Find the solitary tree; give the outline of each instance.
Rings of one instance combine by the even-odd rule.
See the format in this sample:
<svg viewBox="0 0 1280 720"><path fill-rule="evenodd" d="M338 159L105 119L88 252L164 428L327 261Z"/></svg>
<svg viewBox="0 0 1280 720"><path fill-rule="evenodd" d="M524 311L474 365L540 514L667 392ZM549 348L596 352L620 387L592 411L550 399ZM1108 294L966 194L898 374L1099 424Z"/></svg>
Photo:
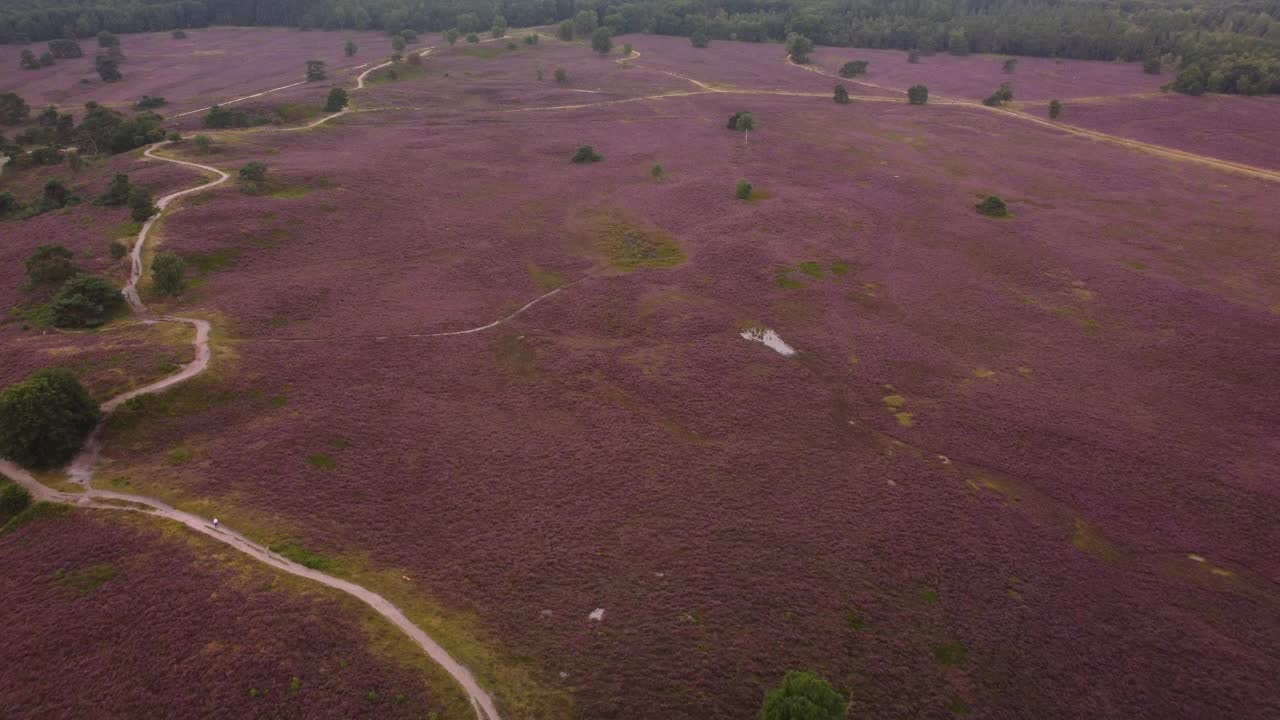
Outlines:
<svg viewBox="0 0 1280 720"><path fill-rule="evenodd" d="M917 84L910 87L907 92L908 100L910 104L917 105L922 105L927 103L928 99L928 88L922 84Z"/></svg>
<svg viewBox="0 0 1280 720"><path fill-rule="evenodd" d="M584 145L579 147L571 158L571 162L581 164L598 162L604 158L594 151L593 147L589 145Z"/></svg>
<svg viewBox="0 0 1280 720"><path fill-rule="evenodd" d="M847 701L824 680L813 673L793 671L787 673L780 684L767 695L758 720L847 720Z"/></svg>
<svg viewBox="0 0 1280 720"><path fill-rule="evenodd" d="M539 41L539 35L535 33L531 33L524 36L523 39L524 44L529 45L538 45Z"/></svg>
<svg viewBox="0 0 1280 720"><path fill-rule="evenodd" d="M1017 62L1018 62L1016 58L1005 59L1002 65L1002 71L1007 74L1013 74L1016 70Z"/></svg>
<svg viewBox="0 0 1280 720"><path fill-rule="evenodd" d="M744 132L744 142L749 142L749 132L755 128L753 116L750 112L742 111L737 117L735 124L735 129L740 130Z"/></svg>
<svg viewBox="0 0 1280 720"><path fill-rule="evenodd" d="M31 285L54 285L62 283L76 273L76 269L71 261L72 255L71 251L59 245L40 245L32 255L25 260L26 275Z"/></svg>
<svg viewBox="0 0 1280 720"><path fill-rule="evenodd" d="M161 296L175 296L182 293L185 287L184 277L185 267L181 258L172 252L162 252L157 254L153 262L152 275L154 290Z"/></svg>
<svg viewBox="0 0 1280 720"><path fill-rule="evenodd" d="M848 104L850 101L848 90L843 84L836 84L834 91L834 101L839 104Z"/></svg>
<svg viewBox="0 0 1280 720"><path fill-rule="evenodd" d="M843 64L839 71L840 75L847 78L865 74L869 61L861 60L857 61L850 61Z"/></svg>
<svg viewBox="0 0 1280 720"><path fill-rule="evenodd" d="M1061 113L1062 107L1062 103L1056 99L1052 99L1049 104L1048 109L1048 114L1050 119L1057 119Z"/></svg>
<svg viewBox="0 0 1280 720"><path fill-rule="evenodd" d="M131 218L136 222L144 222L158 211L152 201L151 195L145 188L134 186L129 190L128 202Z"/></svg>
<svg viewBox="0 0 1280 720"><path fill-rule="evenodd" d="M500 38L506 35L509 26L505 17L500 14L495 16L491 29L491 34L493 38Z"/></svg>
<svg viewBox="0 0 1280 720"><path fill-rule="evenodd" d="M96 327L106 322L124 299L117 288L103 278L86 274L77 274L66 281L52 302L48 306L55 326L63 328L87 328Z"/></svg>
<svg viewBox="0 0 1280 720"><path fill-rule="evenodd" d="M58 466L68 462L77 452L100 418L100 409L73 375L64 369L52 368L40 371L0 392L0 455L25 466L40 469Z"/></svg>
<svg viewBox="0 0 1280 720"><path fill-rule="evenodd" d="M665 174L663 169L660 164L655 164L651 170L651 175L656 181L661 182L663 179Z"/></svg>
<svg viewBox="0 0 1280 720"><path fill-rule="evenodd" d="M478 34L474 33L470 33L465 38L467 43L475 44L479 43L479 38Z"/></svg>
<svg viewBox="0 0 1280 720"><path fill-rule="evenodd" d="M460 36L460 31L456 28L449 28L445 33L445 37L451 46L456 43Z"/></svg>
<svg viewBox="0 0 1280 720"><path fill-rule="evenodd" d="M312 59L306 61L306 81L321 81L327 78L324 61Z"/></svg>
<svg viewBox="0 0 1280 720"><path fill-rule="evenodd" d="M562 84L566 84L568 80L567 71L562 67L557 67L554 72L554 77L557 83Z"/></svg>
<svg viewBox="0 0 1280 720"><path fill-rule="evenodd" d="M122 74L119 69L119 63L117 59L104 54L100 54L95 57L95 68L103 82L111 83L122 79Z"/></svg>
<svg viewBox="0 0 1280 720"><path fill-rule="evenodd" d="M192 139L193 144L198 152L202 154L207 154L212 150L213 146L212 140L208 135L202 134L197 134Z"/></svg>
<svg viewBox="0 0 1280 720"><path fill-rule="evenodd" d="M15 125L25 122L29 115L30 108L20 95L12 92L0 93L0 124Z"/></svg>
<svg viewBox="0 0 1280 720"><path fill-rule="evenodd" d="M745 200L750 199L753 188L751 183L744 179L739 179L736 184L735 189L735 195L738 199Z"/></svg>
<svg viewBox="0 0 1280 720"><path fill-rule="evenodd" d="M261 191L262 184L266 181L267 171L267 165L256 161L252 161L241 167L238 174L241 182L243 191L248 194L256 194Z"/></svg>
<svg viewBox="0 0 1280 720"><path fill-rule="evenodd" d="M595 30L592 37L592 47L594 51L602 55L608 55L613 47L611 34L608 28L602 27Z"/></svg>
<svg viewBox="0 0 1280 720"><path fill-rule="evenodd" d="M349 99L347 92L342 88L338 87L334 87L329 92L324 109L328 112L338 112L347 106Z"/></svg>
<svg viewBox="0 0 1280 720"><path fill-rule="evenodd" d="M705 29L698 28L691 33L690 38L692 46L696 48L707 48L710 43L710 38Z"/></svg>
<svg viewBox="0 0 1280 720"><path fill-rule="evenodd" d="M623 56L628 58L632 55L633 51L632 45L629 43L625 43L623 47Z"/></svg>
<svg viewBox="0 0 1280 720"><path fill-rule="evenodd" d="M129 179L127 174L116 174L105 192L94 201L94 205L115 206L125 205L129 201L130 185Z"/></svg>
<svg viewBox="0 0 1280 720"><path fill-rule="evenodd" d="M1008 215L1008 211L1007 206L1003 200L996 196L989 196L974 206L980 214L993 217L1004 217Z"/></svg>
<svg viewBox="0 0 1280 720"><path fill-rule="evenodd" d="M813 51L814 47L814 43L808 38L798 33L792 32L787 37L785 47L787 55L791 57L792 61L798 64L807 64L810 62L809 53Z"/></svg>
<svg viewBox="0 0 1280 720"><path fill-rule="evenodd" d="M344 53L346 57L351 57L355 55L358 51L358 46L354 41L348 40L345 44L344 49Z"/></svg>

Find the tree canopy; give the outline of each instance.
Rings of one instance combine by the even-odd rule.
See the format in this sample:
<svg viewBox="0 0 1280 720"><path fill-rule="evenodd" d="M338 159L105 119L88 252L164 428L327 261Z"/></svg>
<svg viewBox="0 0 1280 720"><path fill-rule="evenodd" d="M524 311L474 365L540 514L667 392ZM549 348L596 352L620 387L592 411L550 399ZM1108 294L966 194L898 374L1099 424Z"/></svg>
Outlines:
<svg viewBox="0 0 1280 720"><path fill-rule="evenodd" d="M813 673L793 671L787 673L780 684L767 695L758 720L845 720L847 716L847 701L824 680Z"/></svg>
<svg viewBox="0 0 1280 720"><path fill-rule="evenodd" d="M58 466L67 462L75 455L100 418L99 408L74 376L64 369L55 368L42 370L0 392L0 455L25 466L40 469Z"/></svg>

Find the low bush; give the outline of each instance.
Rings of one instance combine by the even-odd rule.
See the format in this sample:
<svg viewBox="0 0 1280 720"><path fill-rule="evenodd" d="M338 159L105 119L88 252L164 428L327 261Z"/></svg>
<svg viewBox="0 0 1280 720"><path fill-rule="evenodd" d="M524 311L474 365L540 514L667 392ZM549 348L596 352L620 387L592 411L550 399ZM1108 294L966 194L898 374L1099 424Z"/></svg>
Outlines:
<svg viewBox="0 0 1280 720"><path fill-rule="evenodd" d="M735 189L735 195L738 199L745 200L750 199L753 189L753 185L748 181L744 179L741 179L737 181Z"/></svg>
<svg viewBox="0 0 1280 720"><path fill-rule="evenodd" d="M123 297L118 289L101 277L85 274L77 274L64 283L58 294L48 306L49 316L55 326L62 328L88 328L100 326L106 322L123 301Z"/></svg>
<svg viewBox="0 0 1280 720"><path fill-rule="evenodd" d="M1004 217L1009 215L1008 209L1006 204L1003 200L996 196L989 196L974 206L980 214L992 217Z"/></svg>
<svg viewBox="0 0 1280 720"><path fill-rule="evenodd" d="M847 701L824 680L813 673L793 671L787 673L780 684L767 695L758 720L845 720L848 715Z"/></svg>
<svg viewBox="0 0 1280 720"><path fill-rule="evenodd" d="M571 158L571 162L581 164L599 162L604 158L596 152L592 146L588 145L584 145L579 147Z"/></svg>

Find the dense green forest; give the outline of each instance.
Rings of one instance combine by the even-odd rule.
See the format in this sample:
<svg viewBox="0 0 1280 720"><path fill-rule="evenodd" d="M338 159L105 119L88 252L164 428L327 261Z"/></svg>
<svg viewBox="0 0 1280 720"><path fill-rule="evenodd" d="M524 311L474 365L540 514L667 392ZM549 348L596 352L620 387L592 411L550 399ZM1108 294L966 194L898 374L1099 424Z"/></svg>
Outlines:
<svg viewBox="0 0 1280 720"><path fill-rule="evenodd" d="M613 32L640 32L755 41L779 41L792 31L804 34L819 44L957 53L992 53L1108 60L1142 60L1176 64L1180 73L1173 89L1185 92L1280 93L1280 0L1119 0L1111 3L1086 0L180 0L173 2L138 0L0 0L0 42L42 41L71 36L88 37L103 29L119 33L202 27L210 24L295 26L310 29L366 29L434 31L457 27L464 32L487 30L500 14L511 26L542 25L574 17L586 9Z"/></svg>

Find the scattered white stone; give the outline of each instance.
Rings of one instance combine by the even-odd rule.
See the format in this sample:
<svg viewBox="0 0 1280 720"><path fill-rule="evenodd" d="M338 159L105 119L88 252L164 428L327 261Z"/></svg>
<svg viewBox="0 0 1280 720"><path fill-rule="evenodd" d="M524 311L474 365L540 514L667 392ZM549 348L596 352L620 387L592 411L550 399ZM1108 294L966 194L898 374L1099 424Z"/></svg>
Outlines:
<svg viewBox="0 0 1280 720"><path fill-rule="evenodd" d="M1189 554L1187 557L1193 561L1200 563L1206 562L1205 558L1199 555L1195 554Z"/></svg>
<svg viewBox="0 0 1280 720"><path fill-rule="evenodd" d="M951 463L950 459L947 456L939 454L937 456L943 465L950 465Z"/></svg>
<svg viewBox="0 0 1280 720"><path fill-rule="evenodd" d="M570 676L567 672L562 671L558 673L561 680L566 679Z"/></svg>
<svg viewBox="0 0 1280 720"><path fill-rule="evenodd" d="M598 621L602 621L605 613L605 608L597 608L591 612L588 617L589 620Z"/></svg>
<svg viewBox="0 0 1280 720"><path fill-rule="evenodd" d="M654 572L654 576L657 578L661 578L665 576L665 574L666 573L658 571L660 572Z"/></svg>
<svg viewBox="0 0 1280 720"><path fill-rule="evenodd" d="M785 356L790 356L796 353L795 349L790 346L774 331L770 329L751 328L741 332L740 337L748 340L762 343L779 353Z"/></svg>
<svg viewBox="0 0 1280 720"><path fill-rule="evenodd" d="M897 484L894 480L890 479L886 481L889 486L896 486Z"/></svg>

